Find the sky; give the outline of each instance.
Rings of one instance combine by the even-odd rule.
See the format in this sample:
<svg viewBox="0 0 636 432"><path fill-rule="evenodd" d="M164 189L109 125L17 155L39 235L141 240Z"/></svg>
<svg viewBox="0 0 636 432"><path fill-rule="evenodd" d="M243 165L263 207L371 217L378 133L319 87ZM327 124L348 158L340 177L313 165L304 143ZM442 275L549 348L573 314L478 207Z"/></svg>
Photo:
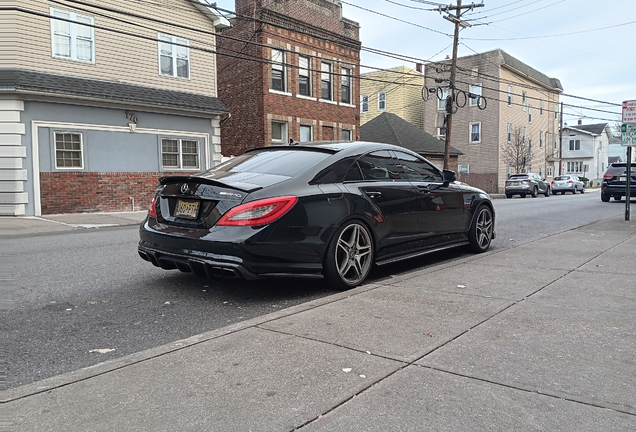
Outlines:
<svg viewBox="0 0 636 432"><path fill-rule="evenodd" d="M548 76L559 79L564 89L561 101L568 105L564 109L564 122L572 126L580 119L586 124L609 122L613 124L621 121L621 101L636 100L636 0L473 0L463 0L462 5L483 5L463 14L462 19L473 25L460 31L459 57L490 51L499 48ZM428 61L436 61L452 55L454 24L443 18L445 14L432 10L439 4L456 5L457 1L438 2L433 0L342 0L343 16L360 24L360 40L363 46ZM415 67L415 61L409 62L362 50L360 64L374 68ZM234 10L234 0L215 0L219 8ZM376 69L361 68L362 73Z"/></svg>

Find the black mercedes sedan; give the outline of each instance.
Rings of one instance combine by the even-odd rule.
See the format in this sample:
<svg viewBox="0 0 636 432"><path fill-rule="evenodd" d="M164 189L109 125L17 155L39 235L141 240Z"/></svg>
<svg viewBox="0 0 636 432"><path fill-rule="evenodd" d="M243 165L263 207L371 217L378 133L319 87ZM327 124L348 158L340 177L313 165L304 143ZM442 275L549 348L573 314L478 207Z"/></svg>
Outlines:
<svg viewBox="0 0 636 432"><path fill-rule="evenodd" d="M379 266L449 248L465 245L475 252L486 252L495 236L494 228L495 216L490 197L483 191L458 182L453 171L439 169L416 153L393 145L362 142L317 142L286 146L274 146L253 149L206 172L191 176L162 176L147 217L140 226L139 254L142 258L163 269L174 269L210 277L242 277L246 279L287 276L302 277L322 277L341 290L355 287L366 279L373 264Z"/></svg>

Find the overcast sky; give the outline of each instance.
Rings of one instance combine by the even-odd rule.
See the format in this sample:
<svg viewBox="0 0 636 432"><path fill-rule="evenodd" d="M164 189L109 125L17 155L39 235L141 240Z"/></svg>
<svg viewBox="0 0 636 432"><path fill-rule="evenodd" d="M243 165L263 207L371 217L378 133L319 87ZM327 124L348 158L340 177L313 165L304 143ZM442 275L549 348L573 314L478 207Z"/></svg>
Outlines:
<svg viewBox="0 0 636 432"><path fill-rule="evenodd" d="M619 104L625 100L636 99L636 0L483 0L484 6L465 13L462 18L474 25L460 32L459 57L501 48L513 56L545 74L560 80L564 89L564 94ZM424 60L441 60L451 55L454 25L436 11L429 11L441 2L418 0L343 0L343 16L360 23L360 39L363 46L392 52ZM564 96L561 101L581 108L565 107L564 120L572 126L581 117L585 124L620 121L621 107ZM361 53L361 64L381 68L389 68L403 65L414 68L413 63L363 51ZM217 0L218 7L234 11L234 0ZM582 108L595 108L608 112L589 111ZM461 5L469 5L474 2L463 0Z"/></svg>

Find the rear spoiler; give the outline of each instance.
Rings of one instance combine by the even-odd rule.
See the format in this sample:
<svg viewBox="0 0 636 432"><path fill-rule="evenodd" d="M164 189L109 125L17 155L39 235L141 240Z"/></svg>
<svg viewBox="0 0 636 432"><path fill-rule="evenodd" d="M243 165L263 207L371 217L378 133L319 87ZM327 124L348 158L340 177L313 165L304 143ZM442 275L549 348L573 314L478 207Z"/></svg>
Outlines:
<svg viewBox="0 0 636 432"><path fill-rule="evenodd" d="M225 188L237 190L243 192L248 193L261 188L262 187L253 188L249 189L245 188L241 188L225 183L215 180L204 177L192 176L167 176L163 177L160 177L159 181L160 185L164 185L177 183L188 182L196 182Z"/></svg>

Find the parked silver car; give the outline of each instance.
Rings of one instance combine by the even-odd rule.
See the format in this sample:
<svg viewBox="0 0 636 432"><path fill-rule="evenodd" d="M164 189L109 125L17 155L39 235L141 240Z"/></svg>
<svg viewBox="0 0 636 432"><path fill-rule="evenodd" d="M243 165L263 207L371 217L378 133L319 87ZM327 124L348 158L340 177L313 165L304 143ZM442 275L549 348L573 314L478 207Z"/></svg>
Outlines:
<svg viewBox="0 0 636 432"><path fill-rule="evenodd" d="M542 193L545 197L549 197L551 193L551 186L549 182L536 173L520 173L518 174L514 174L509 177L505 184L505 194L507 198L511 198L514 195L519 194L523 199L527 195L531 195L532 197L536 197Z"/></svg>
<svg viewBox="0 0 636 432"><path fill-rule="evenodd" d="M552 190L554 194L560 193L564 195L566 191L574 194L578 193L576 192L585 193L585 186L584 182L580 180L578 176L574 175L564 175L555 177L551 184Z"/></svg>

